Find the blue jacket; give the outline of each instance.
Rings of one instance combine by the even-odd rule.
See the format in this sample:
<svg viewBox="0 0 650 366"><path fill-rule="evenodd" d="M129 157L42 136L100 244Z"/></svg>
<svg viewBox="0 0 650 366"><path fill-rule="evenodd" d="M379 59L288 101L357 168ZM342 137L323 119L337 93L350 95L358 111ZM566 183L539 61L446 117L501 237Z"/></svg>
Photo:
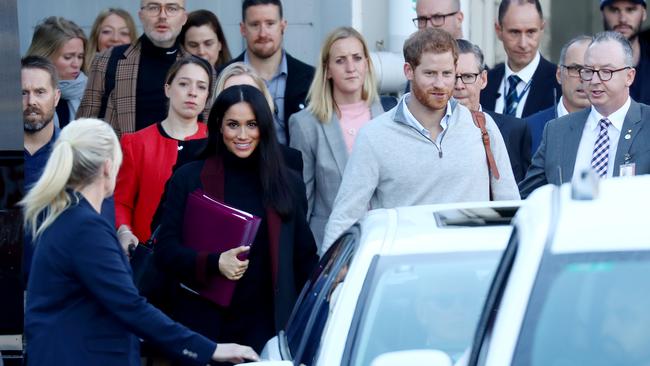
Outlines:
<svg viewBox="0 0 650 366"><path fill-rule="evenodd" d="M133 283L131 269L118 241L113 228L106 219L99 215L82 196L78 195L78 201L65 211L38 237L26 297L25 327L28 365L123 365L140 366L138 337L149 340L187 364L205 364L209 362L217 344L174 322L140 296Z"/></svg>
<svg viewBox="0 0 650 366"><path fill-rule="evenodd" d="M544 128L549 121L557 118L557 111L556 106L552 106L548 108L538 112L526 118L530 131L531 137L531 155L534 155L538 148L541 142Z"/></svg>

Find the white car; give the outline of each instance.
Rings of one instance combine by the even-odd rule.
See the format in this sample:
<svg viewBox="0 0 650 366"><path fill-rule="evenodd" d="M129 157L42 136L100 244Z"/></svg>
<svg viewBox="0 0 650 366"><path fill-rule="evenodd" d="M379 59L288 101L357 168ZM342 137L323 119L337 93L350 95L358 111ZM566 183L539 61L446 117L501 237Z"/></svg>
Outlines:
<svg viewBox="0 0 650 366"><path fill-rule="evenodd" d="M578 182L579 187L566 184L561 187L547 186L540 188L524 203L513 221L515 228L486 300L473 345L462 365L500 366L509 365L546 366L582 365L597 366L612 365L641 366L650 365L650 231L650 188L650 176L608 179L590 189L595 193L591 199L589 181Z"/></svg>
<svg viewBox="0 0 650 366"><path fill-rule="evenodd" d="M485 202L487 203L434 205L371 211L364 219L339 238L323 257L311 280L305 286L285 329L267 343L261 356L264 360L256 365L390 365L395 358L436 360L439 355L426 349L439 349L456 359L469 346L485 295L512 230L510 222L521 202Z"/></svg>

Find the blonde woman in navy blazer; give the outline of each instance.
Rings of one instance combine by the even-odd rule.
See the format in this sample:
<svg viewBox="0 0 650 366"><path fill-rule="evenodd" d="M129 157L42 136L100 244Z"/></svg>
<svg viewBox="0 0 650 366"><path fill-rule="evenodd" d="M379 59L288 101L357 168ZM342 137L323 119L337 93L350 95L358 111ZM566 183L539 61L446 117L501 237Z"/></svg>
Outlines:
<svg viewBox="0 0 650 366"><path fill-rule="evenodd" d="M302 152L304 166L303 177L305 182L308 202L308 221L320 249L326 224L343 175L351 147L361 125L384 112L379 100L373 66L369 56L368 48L362 35L351 27L339 27L330 33L322 46L318 65L315 76L308 93L308 107L290 117L289 124L291 139L290 146ZM354 114L353 122L346 124L348 114Z"/></svg>
<svg viewBox="0 0 650 366"><path fill-rule="evenodd" d="M259 359L250 347L233 344L217 344L173 321L139 295L132 278L131 267L118 241L114 228L100 213L102 201L112 194L122 157L117 136L107 123L94 119L84 119L71 122L62 130L41 176L22 201L27 226L35 239L36 247L26 295L25 332L27 343L27 365L117 365L140 366L139 338L152 342L186 365L204 365L212 360L236 362Z"/></svg>

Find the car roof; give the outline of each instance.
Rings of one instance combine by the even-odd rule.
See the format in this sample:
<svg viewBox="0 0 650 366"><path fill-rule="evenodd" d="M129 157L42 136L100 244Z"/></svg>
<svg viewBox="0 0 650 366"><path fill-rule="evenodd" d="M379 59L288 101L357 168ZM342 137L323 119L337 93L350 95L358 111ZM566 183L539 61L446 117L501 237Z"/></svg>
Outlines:
<svg viewBox="0 0 650 366"><path fill-rule="evenodd" d="M362 241L361 250L370 255L394 255L443 252L483 251L504 250L512 230L511 225L479 225L473 226L453 225L443 226L434 214L443 212L447 213L453 210L470 210L474 213L491 208L504 208L519 207L522 201L501 201L497 202L481 202L428 205L372 210L361 223Z"/></svg>
<svg viewBox="0 0 650 366"><path fill-rule="evenodd" d="M552 230L552 220L547 221L549 234L553 239L550 249L551 253L571 253L617 251L650 250L650 236L644 228L648 223L648 210L650 206L650 176L608 178L598 183L597 194L593 199L573 199L572 194L572 186L568 183L559 188L557 207L553 215L557 215L557 226ZM531 195L530 200L521 211L533 211L549 213L549 207L553 200L553 189L543 189L537 194ZM521 225L544 225L545 220L535 220L535 215L528 215L527 221Z"/></svg>

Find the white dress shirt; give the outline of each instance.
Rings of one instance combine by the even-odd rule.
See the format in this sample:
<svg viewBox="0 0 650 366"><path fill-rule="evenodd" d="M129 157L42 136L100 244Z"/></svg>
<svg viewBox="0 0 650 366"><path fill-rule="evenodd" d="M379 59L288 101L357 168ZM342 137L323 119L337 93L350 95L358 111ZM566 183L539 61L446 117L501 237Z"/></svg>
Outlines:
<svg viewBox="0 0 650 366"><path fill-rule="evenodd" d="M565 99L563 95L560 99L559 103L557 105L556 110L557 118L559 118L569 114L569 112L566 108L564 104Z"/></svg>
<svg viewBox="0 0 650 366"><path fill-rule="evenodd" d="M517 95L524 93L517 106L516 113L516 117L521 118L526 101L530 91L530 83L532 82L532 78L540 62L541 56L538 51L532 61L520 71L515 73L508 65L508 62L505 62L505 73L498 90L500 95L496 100L495 111L499 113L505 113L505 98L508 92L507 87L508 82L507 81L509 76L516 74L521 80L516 87Z"/></svg>
<svg viewBox="0 0 650 366"><path fill-rule="evenodd" d="M607 118L611 123L608 128L609 144L609 148L607 174L608 179L613 176L616 153L620 134L623 124L631 103L630 96L623 106L613 113L606 117L602 115L592 106L584 128L577 152L572 179L578 179L581 172L587 169L591 169L591 161L593 154L594 146L598 138L600 129L599 122L602 118Z"/></svg>

